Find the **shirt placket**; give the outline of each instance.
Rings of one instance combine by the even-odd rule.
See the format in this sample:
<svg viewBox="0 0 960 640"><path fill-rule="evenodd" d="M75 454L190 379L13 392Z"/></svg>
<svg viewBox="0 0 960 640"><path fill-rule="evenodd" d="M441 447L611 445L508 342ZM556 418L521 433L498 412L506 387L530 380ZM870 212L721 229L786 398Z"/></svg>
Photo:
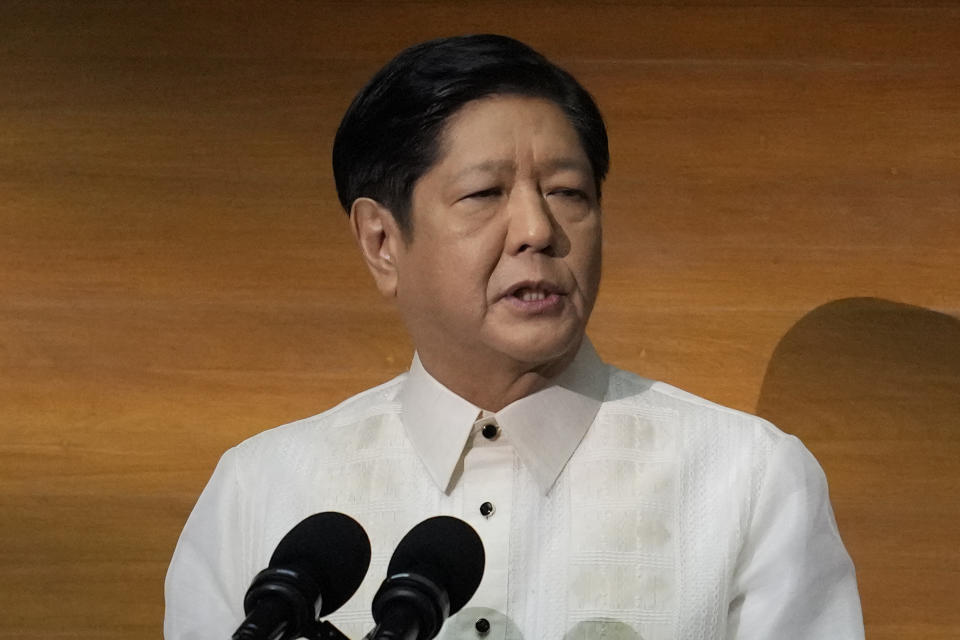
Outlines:
<svg viewBox="0 0 960 640"><path fill-rule="evenodd" d="M485 566L483 578L477 592L468 604L470 612L477 611L470 633L475 638L486 640L503 639L505 634L508 594L508 563L510 548L509 534L511 524L515 450L501 431L493 416L476 421L472 434L472 446L465 457L461 481L463 489L463 519L473 526L482 539L485 553ZM460 624L468 624L472 621L462 620Z"/></svg>

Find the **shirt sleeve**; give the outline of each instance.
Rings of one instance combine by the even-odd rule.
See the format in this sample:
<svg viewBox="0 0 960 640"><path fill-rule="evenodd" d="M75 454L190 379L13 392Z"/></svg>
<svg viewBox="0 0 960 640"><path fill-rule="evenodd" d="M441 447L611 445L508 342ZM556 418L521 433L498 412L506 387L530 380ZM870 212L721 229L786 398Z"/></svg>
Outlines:
<svg viewBox="0 0 960 640"><path fill-rule="evenodd" d="M863 640L864 632L860 604L853 564L841 541L830 503L824 473L812 454L795 437L789 436L776 445L769 460L733 579L727 633L728 640L756 640L776 638L782 640Z"/></svg>
<svg viewBox="0 0 960 640"><path fill-rule="evenodd" d="M213 638L229 638L243 620L242 602L245 579L239 483L235 462L236 450L230 450L223 455L188 519L181 534L166 575L164 630L165 640L209 640Z"/></svg>

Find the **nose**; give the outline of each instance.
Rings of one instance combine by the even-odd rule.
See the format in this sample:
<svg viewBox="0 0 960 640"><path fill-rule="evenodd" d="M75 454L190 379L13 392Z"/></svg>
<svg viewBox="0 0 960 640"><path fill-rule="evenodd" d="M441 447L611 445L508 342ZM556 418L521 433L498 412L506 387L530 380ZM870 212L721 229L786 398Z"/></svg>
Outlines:
<svg viewBox="0 0 960 640"><path fill-rule="evenodd" d="M552 256L561 255L565 250L565 236L542 194L536 188L512 193L508 204L509 212L506 246L508 252L515 255L525 252L541 252Z"/></svg>

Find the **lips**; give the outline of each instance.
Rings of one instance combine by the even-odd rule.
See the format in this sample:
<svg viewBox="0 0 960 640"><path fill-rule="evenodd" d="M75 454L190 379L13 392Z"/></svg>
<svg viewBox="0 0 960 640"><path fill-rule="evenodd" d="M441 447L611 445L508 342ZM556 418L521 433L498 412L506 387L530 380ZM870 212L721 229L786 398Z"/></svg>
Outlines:
<svg viewBox="0 0 960 640"><path fill-rule="evenodd" d="M504 295L504 297L513 297L523 301L533 301L542 300L554 295L564 295L565 292L556 284L549 281L524 281L516 283L509 288Z"/></svg>

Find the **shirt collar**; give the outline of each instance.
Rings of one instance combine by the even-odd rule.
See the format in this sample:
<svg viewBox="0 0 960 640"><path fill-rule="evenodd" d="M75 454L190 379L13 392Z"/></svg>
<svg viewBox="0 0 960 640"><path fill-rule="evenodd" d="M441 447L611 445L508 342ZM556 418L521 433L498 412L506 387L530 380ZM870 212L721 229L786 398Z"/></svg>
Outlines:
<svg viewBox="0 0 960 640"><path fill-rule="evenodd" d="M548 387L514 402L493 414L505 435L515 447L524 465L531 471L544 494L548 492L594 420L607 389L608 369L585 336L574 360ZM407 434L434 481L441 490L447 490L481 408L474 405L445 387L424 369L416 353L400 393L401 417Z"/></svg>

